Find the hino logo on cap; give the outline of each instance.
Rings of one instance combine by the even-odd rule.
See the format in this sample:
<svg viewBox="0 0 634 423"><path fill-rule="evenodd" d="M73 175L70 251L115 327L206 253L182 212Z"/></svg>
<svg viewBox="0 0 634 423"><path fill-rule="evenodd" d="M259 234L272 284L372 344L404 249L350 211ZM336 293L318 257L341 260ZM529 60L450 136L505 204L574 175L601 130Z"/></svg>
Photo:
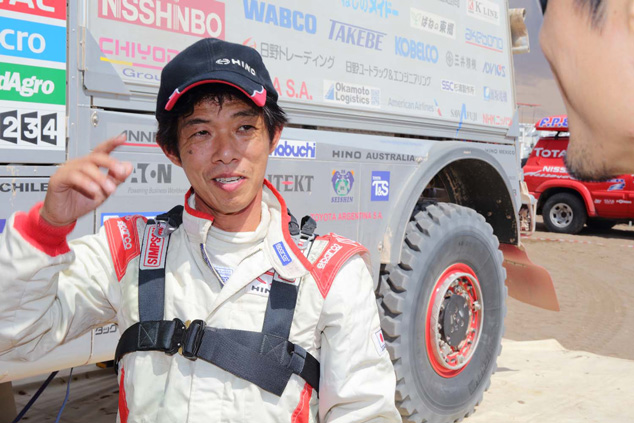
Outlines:
<svg viewBox="0 0 634 423"><path fill-rule="evenodd" d="M243 61L238 59L234 59L222 58L223 59L218 59L216 60L216 64L221 65L227 65L232 64L241 67L254 76L256 76L256 71L247 63Z"/></svg>

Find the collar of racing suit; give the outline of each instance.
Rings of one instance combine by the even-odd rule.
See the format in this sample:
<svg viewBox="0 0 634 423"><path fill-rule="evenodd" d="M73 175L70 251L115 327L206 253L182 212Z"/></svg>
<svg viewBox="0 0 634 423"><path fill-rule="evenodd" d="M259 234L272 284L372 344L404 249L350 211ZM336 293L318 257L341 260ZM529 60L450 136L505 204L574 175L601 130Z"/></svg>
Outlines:
<svg viewBox="0 0 634 423"><path fill-rule="evenodd" d="M263 251L273 268L282 278L291 280L303 277L312 270L312 265L293 241L289 232L289 217L286 204L280 193L268 181L264 179L262 200L268 207L270 215L270 223L263 244ZM211 215L195 210L190 204L190 197L195 193L191 187L185 196L182 226L191 240L198 244L205 242L214 219Z"/></svg>

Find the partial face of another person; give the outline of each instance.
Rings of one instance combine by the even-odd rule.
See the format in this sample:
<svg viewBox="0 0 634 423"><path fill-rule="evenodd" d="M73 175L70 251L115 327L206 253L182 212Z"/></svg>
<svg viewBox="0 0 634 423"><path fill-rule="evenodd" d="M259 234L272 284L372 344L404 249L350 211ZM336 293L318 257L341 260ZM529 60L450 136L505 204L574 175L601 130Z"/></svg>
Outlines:
<svg viewBox="0 0 634 423"><path fill-rule="evenodd" d="M571 136L566 158L566 165L573 176L586 180L603 180L619 174L634 173L634 61L634 0L549 0L540 37L541 46L558 83L567 111Z"/></svg>
<svg viewBox="0 0 634 423"><path fill-rule="evenodd" d="M194 106L193 113L179 117L178 123L178 149L180 157L168 154L171 160L182 167L196 194L196 208L213 216L220 221L227 218L247 218L252 210L259 210L263 183L268 157L273 150L279 138L280 132L276 133L271 141L261 110L239 99L226 98L220 105L216 100L203 99Z"/></svg>

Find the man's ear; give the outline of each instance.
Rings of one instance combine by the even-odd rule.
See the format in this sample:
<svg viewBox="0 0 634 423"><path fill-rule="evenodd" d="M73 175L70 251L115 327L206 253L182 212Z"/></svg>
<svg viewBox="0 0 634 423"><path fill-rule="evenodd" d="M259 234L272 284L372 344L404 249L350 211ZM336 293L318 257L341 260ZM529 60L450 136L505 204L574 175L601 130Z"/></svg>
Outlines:
<svg viewBox="0 0 634 423"><path fill-rule="evenodd" d="M168 151L165 147L166 146L161 145L161 148L163 152L171 162L179 167L182 167L182 163L179 156Z"/></svg>
<svg viewBox="0 0 634 423"><path fill-rule="evenodd" d="M277 129L273 137L273 139L270 145L270 149L269 154L272 154L275 149L276 148L281 136L282 130L283 128L281 127Z"/></svg>

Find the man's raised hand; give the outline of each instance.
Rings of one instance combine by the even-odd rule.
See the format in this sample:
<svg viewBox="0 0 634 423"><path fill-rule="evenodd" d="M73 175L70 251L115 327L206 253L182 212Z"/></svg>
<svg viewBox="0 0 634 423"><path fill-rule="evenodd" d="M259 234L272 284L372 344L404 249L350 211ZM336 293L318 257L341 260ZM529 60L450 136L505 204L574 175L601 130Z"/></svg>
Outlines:
<svg viewBox="0 0 634 423"><path fill-rule="evenodd" d="M132 172L132 165L128 162L120 162L109 155L127 140L123 134L99 144L89 155L65 163L50 179L44 204L40 211L40 215L49 223L56 226L64 226L72 223L80 217L94 210L101 205ZM100 169L106 169L106 174Z"/></svg>

